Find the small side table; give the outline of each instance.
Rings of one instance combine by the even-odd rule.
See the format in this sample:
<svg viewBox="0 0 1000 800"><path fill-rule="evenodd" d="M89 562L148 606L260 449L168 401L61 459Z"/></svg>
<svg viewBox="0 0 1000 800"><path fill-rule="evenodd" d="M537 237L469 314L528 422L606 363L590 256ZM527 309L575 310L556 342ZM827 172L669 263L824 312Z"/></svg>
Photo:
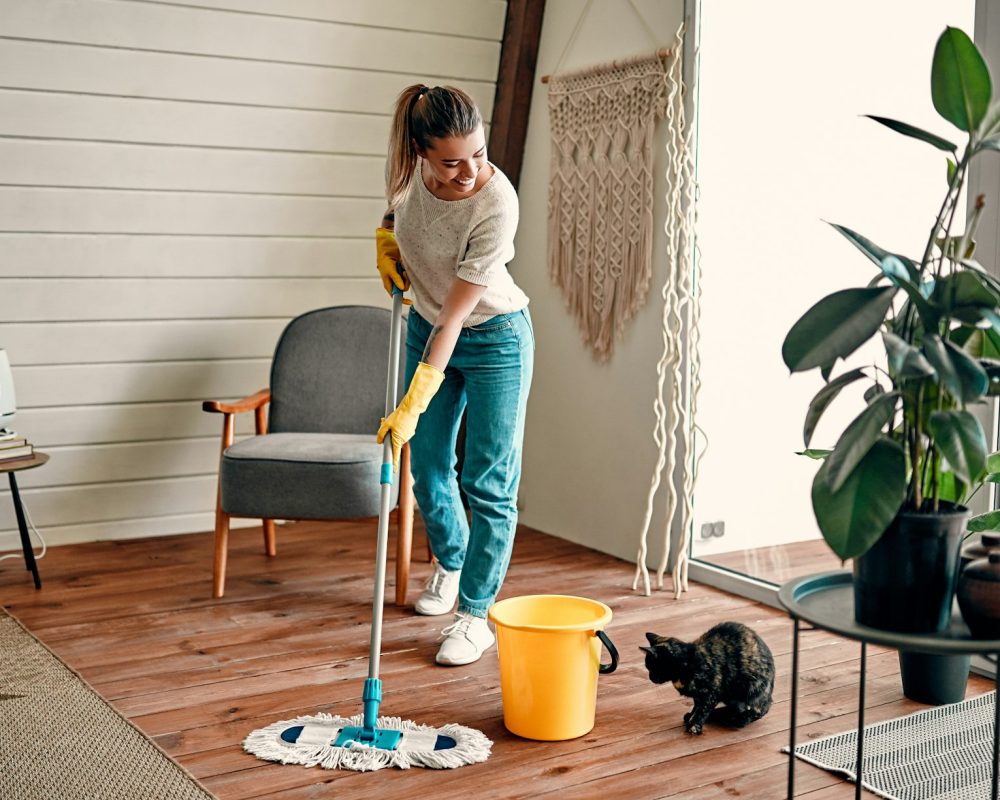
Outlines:
<svg viewBox="0 0 1000 800"><path fill-rule="evenodd" d="M18 524L24 557L27 570L32 573L36 590L41 589L41 581L29 536L27 524L15 476L16 472L35 468L43 465L50 459L47 454L36 451L32 456L20 459L14 459L6 461L0 461L0 473L8 473L11 494Z"/></svg>
<svg viewBox="0 0 1000 800"><path fill-rule="evenodd" d="M866 645L870 643L891 648L937 654L1000 654L1000 640L975 640L958 615L954 613L950 627L939 633L921 634L899 633L871 628L858 624L854 618L853 577L851 571L844 570L817 574L786 583L779 590L778 599L793 621L793 642L790 711L790 737L787 799L793 800L794 794L798 667L800 622L804 620L814 626L860 642L860 666L855 799L862 798L862 766L863 762L866 662ZM998 755L1000 751L1000 703L995 700L994 723L992 800L998 800ZM1000 668L995 679L1000 699Z"/></svg>

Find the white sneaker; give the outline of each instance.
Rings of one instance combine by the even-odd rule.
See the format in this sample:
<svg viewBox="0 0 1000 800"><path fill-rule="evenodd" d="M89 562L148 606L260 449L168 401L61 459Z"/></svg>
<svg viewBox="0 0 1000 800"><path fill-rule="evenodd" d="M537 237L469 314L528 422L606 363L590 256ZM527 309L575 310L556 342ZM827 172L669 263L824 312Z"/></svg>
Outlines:
<svg viewBox="0 0 1000 800"><path fill-rule="evenodd" d="M477 661L485 651L495 643L495 637L490 629L486 619L462 612L457 612L453 623L445 628L442 632L444 639L436 656L436 663L444 665L465 665Z"/></svg>
<svg viewBox="0 0 1000 800"><path fill-rule="evenodd" d="M440 563L435 560L433 571L426 584L425 589L416 602L414 607L417 614L433 616L442 615L451 612L455 605L458 593L461 570L449 571L442 567Z"/></svg>

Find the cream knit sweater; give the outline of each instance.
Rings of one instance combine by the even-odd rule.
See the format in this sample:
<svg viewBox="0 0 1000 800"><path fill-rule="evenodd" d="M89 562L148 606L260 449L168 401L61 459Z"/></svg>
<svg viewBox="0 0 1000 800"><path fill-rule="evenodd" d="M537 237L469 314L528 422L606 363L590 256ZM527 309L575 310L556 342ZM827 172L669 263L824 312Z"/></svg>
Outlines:
<svg viewBox="0 0 1000 800"><path fill-rule="evenodd" d="M518 200L515 190L505 175L493 164L494 174L474 195L454 201L440 200L429 191L423 181L420 160L409 193L395 211L395 232L403 263L411 282L413 307L422 318L432 323L436 320L449 290L456 277L488 288L476 307L464 324L465 328L478 325L494 316L519 311L528 305L528 297L514 282L506 267L515 254L513 242L518 222Z"/></svg>

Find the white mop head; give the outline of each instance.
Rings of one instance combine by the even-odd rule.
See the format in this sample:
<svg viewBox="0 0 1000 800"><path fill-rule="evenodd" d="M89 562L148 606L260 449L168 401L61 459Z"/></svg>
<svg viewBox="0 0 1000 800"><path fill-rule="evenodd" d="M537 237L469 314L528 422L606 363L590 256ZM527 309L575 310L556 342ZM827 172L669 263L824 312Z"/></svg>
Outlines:
<svg viewBox="0 0 1000 800"><path fill-rule="evenodd" d="M297 764L309 767L318 766L328 769L349 769L359 771L372 771L392 766L403 769L422 767L438 769L453 768L485 761L489 757L493 743L480 731L456 724L449 724L437 728L394 717L379 717L376 728L402 731L403 737L396 749L390 750L354 743L347 747L332 746L342 728L363 725L363 715L343 717L319 713L278 722L252 732L242 743L245 751L262 759L287 764ZM283 739L281 733L296 726L303 727L293 744ZM437 750L433 749L440 735L455 740L455 746Z"/></svg>

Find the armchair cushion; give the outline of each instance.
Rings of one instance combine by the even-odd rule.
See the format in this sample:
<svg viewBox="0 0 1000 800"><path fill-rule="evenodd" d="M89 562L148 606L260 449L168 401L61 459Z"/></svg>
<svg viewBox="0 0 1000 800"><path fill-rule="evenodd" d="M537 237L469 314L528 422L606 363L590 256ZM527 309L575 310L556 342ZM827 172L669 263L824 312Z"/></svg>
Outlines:
<svg viewBox="0 0 1000 800"><path fill-rule="evenodd" d="M226 449L220 467L221 510L233 516L292 519L343 519L376 516L378 512L382 446L377 444L373 434L307 433L274 433L247 438ZM398 480L392 485L392 505L397 502Z"/></svg>

